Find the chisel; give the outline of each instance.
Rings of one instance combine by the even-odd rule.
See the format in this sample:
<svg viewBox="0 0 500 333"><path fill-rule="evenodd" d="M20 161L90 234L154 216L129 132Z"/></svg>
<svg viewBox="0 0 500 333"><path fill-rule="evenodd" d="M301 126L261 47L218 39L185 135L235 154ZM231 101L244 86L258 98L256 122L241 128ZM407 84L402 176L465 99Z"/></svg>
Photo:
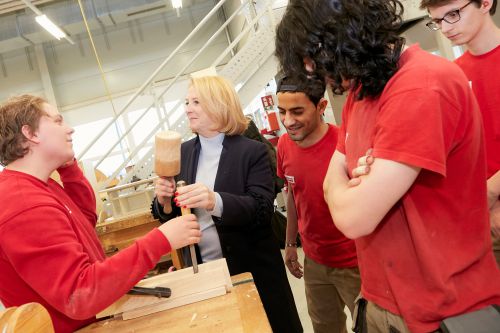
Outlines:
<svg viewBox="0 0 500 333"><path fill-rule="evenodd" d="M198 266L196 256L195 248L193 244L192 244L190 245L189 246L189 250L193 267L194 274L198 273ZM191 212L190 208L187 208L181 207L181 213L182 215L191 214ZM181 187L186 186L186 182L182 180L181 180L176 183L177 188Z"/></svg>

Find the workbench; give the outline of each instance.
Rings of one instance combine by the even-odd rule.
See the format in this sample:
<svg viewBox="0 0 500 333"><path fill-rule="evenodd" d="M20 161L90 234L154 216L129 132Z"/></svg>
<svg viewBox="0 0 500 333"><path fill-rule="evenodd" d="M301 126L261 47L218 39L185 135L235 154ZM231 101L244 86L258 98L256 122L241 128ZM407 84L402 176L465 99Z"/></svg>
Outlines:
<svg viewBox="0 0 500 333"><path fill-rule="evenodd" d="M179 333L191 332L210 333L228 332L233 333L272 333L271 329L257 290L250 273L244 273L231 277L234 286L233 291L225 295L144 316L139 318L124 320L120 318L112 318L94 323L78 331L80 333L113 333L117 332L124 333L154 333L158 332Z"/></svg>
<svg viewBox="0 0 500 333"><path fill-rule="evenodd" d="M152 216L149 209L144 211L117 218L112 218L100 223L96 224L96 232L105 252L106 256L111 256L134 243L136 239L142 237L155 228L159 227L162 224ZM180 269L184 267L181 252L177 250L163 256L160 262L171 260L175 269Z"/></svg>
<svg viewBox="0 0 500 333"><path fill-rule="evenodd" d="M113 255L118 251L129 246L138 238L143 236L156 227L160 226L160 222L154 219L148 209L144 211L117 218L108 219L104 222L98 223L96 226L96 231L107 256Z"/></svg>

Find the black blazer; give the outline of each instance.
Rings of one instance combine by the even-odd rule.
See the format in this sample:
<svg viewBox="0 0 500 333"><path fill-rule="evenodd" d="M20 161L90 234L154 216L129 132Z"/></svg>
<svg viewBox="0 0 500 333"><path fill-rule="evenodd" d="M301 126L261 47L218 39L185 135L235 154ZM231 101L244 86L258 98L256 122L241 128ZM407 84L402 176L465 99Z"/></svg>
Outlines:
<svg viewBox="0 0 500 333"><path fill-rule="evenodd" d="M223 255L227 262L230 274L234 275L244 272L251 272L274 333L289 333L302 332L302 328L287 277L278 243L272 232L271 219L273 213L274 183L267 150L265 144L237 135L235 136L225 136L213 190L221 196L223 203L223 212L221 218L213 217L220 241ZM198 137L181 144L181 171L175 180L184 180L189 184L194 183L196 175L201 146ZM171 214L164 214L162 208L155 197L152 206L152 214L163 222L180 215L180 209L172 203L173 210ZM190 260L189 255L184 255L184 259ZM198 261L202 261L197 250Z"/></svg>
<svg viewBox="0 0 500 333"><path fill-rule="evenodd" d="M223 212L221 218L213 217L220 239L223 255L227 261L231 275L237 274L251 270L248 264L256 250L265 242L275 243L270 223L273 212L274 190L273 178L265 145L261 143L242 136L225 136L214 186L214 192L220 193L223 203ZM181 144L181 171L175 180L184 180L189 184L194 183L196 175L201 145L198 137ZM153 215L161 221L166 221L181 214L180 209L173 204L174 208L172 214L165 214L155 198L152 207Z"/></svg>

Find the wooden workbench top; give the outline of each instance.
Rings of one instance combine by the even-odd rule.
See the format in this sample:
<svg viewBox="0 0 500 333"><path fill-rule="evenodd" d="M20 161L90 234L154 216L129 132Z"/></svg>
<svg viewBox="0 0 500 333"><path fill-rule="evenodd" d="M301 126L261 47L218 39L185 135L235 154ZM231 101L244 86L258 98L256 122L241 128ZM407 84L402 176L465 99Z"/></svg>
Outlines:
<svg viewBox="0 0 500 333"><path fill-rule="evenodd" d="M148 211L132 214L118 218L109 219L96 225L96 231L105 252L107 256L113 255L134 243L136 239L145 235L153 229L161 225L159 221L153 218L149 210Z"/></svg>
<svg viewBox="0 0 500 333"><path fill-rule="evenodd" d="M272 332L258 293L250 273L244 273L231 277L234 287L231 293L203 301L125 321L115 318L97 322L77 331L81 333L106 333L110 332L137 333L154 333L158 332L179 333L191 332L210 333L228 332L233 333L268 333Z"/></svg>
<svg viewBox="0 0 500 333"><path fill-rule="evenodd" d="M102 234L120 230L150 223L155 222L159 225L160 223L154 219L149 210L145 211L131 214L117 218L110 218L103 222L97 223L96 230L99 235Z"/></svg>

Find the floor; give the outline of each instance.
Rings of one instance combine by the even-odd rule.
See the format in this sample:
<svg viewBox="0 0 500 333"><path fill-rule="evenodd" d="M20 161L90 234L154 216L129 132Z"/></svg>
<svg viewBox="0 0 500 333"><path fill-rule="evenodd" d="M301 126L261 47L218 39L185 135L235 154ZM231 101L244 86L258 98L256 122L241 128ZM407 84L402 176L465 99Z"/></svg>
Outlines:
<svg viewBox="0 0 500 333"><path fill-rule="evenodd" d="M301 279L297 279L287 271L289 282L290 283L295 300L300 319L304 329L304 333L313 333L312 324L308 314L307 308L307 304L305 296L304 282L303 278ZM347 318L347 323L348 333L352 333L351 327L352 323L351 316L349 311L346 306L345 311ZM303 263L304 254L302 248L298 248L299 262ZM283 256L285 251L282 251Z"/></svg>

